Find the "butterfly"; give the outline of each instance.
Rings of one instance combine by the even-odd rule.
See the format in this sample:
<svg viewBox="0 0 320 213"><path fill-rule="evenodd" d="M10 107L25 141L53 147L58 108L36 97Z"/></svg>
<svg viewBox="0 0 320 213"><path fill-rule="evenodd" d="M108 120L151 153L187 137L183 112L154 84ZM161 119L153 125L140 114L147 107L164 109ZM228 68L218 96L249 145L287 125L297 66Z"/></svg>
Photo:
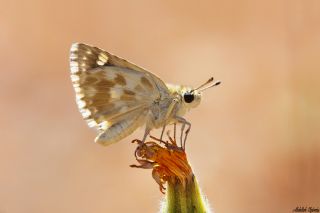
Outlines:
<svg viewBox="0 0 320 213"><path fill-rule="evenodd" d="M190 131L191 124L183 117L188 110L199 105L202 91L209 88L220 84L220 81L214 82L212 77L205 83L195 89L186 86L166 84L158 77L154 74L125 60L96 47L81 43L75 43L71 45L70 54L70 61L71 79L76 95L76 101L79 109L83 117L87 122L90 127L95 127L98 131L98 135L95 139L95 142L103 145L108 145L117 142L133 133L139 127L145 125L145 130L142 141L144 142L152 129L162 128L161 139L166 125L180 123L181 125L181 142L185 128L187 127L186 133Z"/></svg>

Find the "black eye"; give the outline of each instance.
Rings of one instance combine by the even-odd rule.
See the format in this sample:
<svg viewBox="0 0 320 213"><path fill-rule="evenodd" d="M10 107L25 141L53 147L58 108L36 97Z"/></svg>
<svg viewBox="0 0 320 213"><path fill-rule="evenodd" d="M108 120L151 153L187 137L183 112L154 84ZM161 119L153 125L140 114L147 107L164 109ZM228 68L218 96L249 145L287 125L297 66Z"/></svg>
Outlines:
<svg viewBox="0 0 320 213"><path fill-rule="evenodd" d="M187 103L191 103L194 99L194 95L191 93L185 93L184 96L184 101Z"/></svg>

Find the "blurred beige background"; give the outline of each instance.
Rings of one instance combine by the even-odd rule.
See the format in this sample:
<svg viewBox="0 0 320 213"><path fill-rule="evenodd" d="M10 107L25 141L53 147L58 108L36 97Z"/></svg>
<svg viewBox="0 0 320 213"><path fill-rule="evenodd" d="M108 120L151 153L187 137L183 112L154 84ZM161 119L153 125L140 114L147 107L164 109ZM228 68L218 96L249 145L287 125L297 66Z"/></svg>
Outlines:
<svg viewBox="0 0 320 213"><path fill-rule="evenodd" d="M47 213L66 212L70 213L143 212L157 212L162 195L148 170L130 169L129 164L135 163L133 152L136 147L129 142L134 138L141 137L143 130L138 131L118 144L108 147L103 147L94 143L95 132L87 127L76 107L74 94L69 75L68 54L71 42L83 42L98 46L135 63L157 74L166 82L197 86L212 76L224 82L221 86L207 91L201 105L186 116L194 124L187 145L188 156L202 188L216 213L247 212L290 212L297 206L320 207L320 58L320 0L262 1L156 1L113 1L103 0L79 1L1 0L0 11L0 49L1 73L0 84L1 110L0 185L0 213Z"/></svg>

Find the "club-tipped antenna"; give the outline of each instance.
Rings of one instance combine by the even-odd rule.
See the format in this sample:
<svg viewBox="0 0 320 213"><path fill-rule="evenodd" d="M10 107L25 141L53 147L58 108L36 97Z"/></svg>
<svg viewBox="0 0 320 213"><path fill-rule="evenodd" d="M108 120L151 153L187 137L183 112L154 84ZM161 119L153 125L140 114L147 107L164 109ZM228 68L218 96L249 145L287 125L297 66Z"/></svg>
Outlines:
<svg viewBox="0 0 320 213"><path fill-rule="evenodd" d="M222 82L218 81L211 85L206 87L205 86L211 83L211 81L212 83L214 79L212 76L211 78L201 85L197 87L198 88L192 90L191 92L195 91L193 90L203 91L209 88L210 88L218 85Z"/></svg>
<svg viewBox="0 0 320 213"><path fill-rule="evenodd" d="M201 85L191 91L191 92L195 90L198 90L204 86L212 82L214 79L212 76L211 78Z"/></svg>
<svg viewBox="0 0 320 213"><path fill-rule="evenodd" d="M199 89L198 91L203 91L210 88L217 86L221 84L221 81L218 81L213 84L204 88Z"/></svg>

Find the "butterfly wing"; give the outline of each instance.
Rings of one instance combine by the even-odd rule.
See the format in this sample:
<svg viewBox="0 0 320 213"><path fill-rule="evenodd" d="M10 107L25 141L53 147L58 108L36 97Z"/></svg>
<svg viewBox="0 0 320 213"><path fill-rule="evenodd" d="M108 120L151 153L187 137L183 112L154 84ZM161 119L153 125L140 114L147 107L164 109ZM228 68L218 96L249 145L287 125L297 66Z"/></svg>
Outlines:
<svg viewBox="0 0 320 213"><path fill-rule="evenodd" d="M80 111L90 127L95 127L100 132L95 141L107 145L118 141L132 133L135 129L144 124L149 110L154 101L162 95L166 95L169 93L165 84L155 75L139 67L98 48L79 43L74 43L71 48L70 59L71 78L76 92L76 99Z"/></svg>

